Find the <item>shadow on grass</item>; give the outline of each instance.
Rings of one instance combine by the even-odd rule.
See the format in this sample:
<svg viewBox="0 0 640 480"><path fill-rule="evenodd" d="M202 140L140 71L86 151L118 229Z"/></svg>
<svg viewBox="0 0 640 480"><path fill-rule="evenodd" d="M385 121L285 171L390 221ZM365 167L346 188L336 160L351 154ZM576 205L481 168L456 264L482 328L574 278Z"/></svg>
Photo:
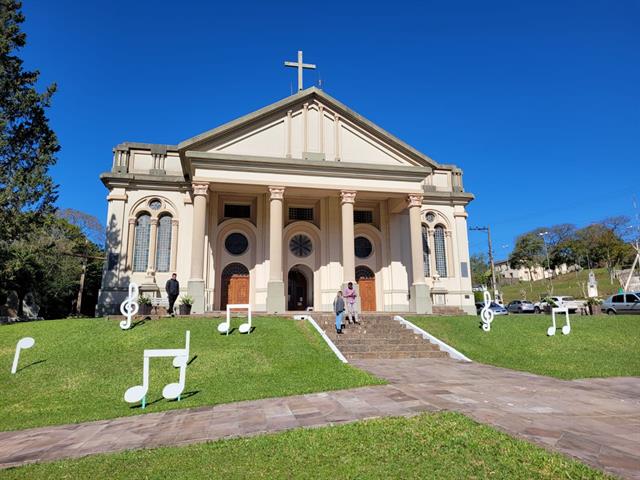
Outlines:
<svg viewBox="0 0 640 480"><path fill-rule="evenodd" d="M180 401L187 399L196 395L201 392L198 390L193 391L185 392L180 396ZM152 401L146 403L146 407L153 405L164 400L164 397L160 396L160 397ZM130 406L130 409L138 409L142 410L142 403ZM171 400L166 400L171 403L178 402L178 399Z"/></svg>
<svg viewBox="0 0 640 480"><path fill-rule="evenodd" d="M139 326L141 326L145 324L146 323L146 319L141 319L143 320L139 320L133 323L129 329L130 330L131 330Z"/></svg>
<svg viewBox="0 0 640 480"><path fill-rule="evenodd" d="M187 364L187 366L190 366L198 357L198 355L194 355L191 359Z"/></svg>
<svg viewBox="0 0 640 480"><path fill-rule="evenodd" d="M16 373L26 369L32 366L43 363L47 361L46 359L42 360L39 360L31 363L20 368L16 370Z"/></svg>

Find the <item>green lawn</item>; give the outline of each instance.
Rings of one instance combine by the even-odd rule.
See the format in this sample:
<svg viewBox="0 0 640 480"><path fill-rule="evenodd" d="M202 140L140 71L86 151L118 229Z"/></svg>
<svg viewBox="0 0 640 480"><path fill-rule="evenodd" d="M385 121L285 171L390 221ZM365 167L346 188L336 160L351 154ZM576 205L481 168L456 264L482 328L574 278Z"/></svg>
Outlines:
<svg viewBox="0 0 640 480"><path fill-rule="evenodd" d="M524 299L532 301L538 301L541 297L551 293L550 283L548 279L531 282L522 282L511 285L500 285L500 291L502 292L505 304L513 300ZM584 298L585 296L589 272L588 270L583 270L577 273L573 272L553 278L553 294L560 295L574 296L576 298ZM604 298L612 294L617 292L620 286L617 280L612 283L608 272L606 268L593 269L598 283L599 297ZM581 285L584 285L585 292L584 294Z"/></svg>
<svg viewBox="0 0 640 480"><path fill-rule="evenodd" d="M218 334L216 329L220 319L174 319L148 320L128 331L121 331L116 320L88 319L31 322L0 327L0 383L2 387L0 398L0 430L11 430L156 412L165 410L338 389L385 383L373 376L340 362L308 323L280 318L254 318L255 331L248 336L236 332L228 336ZM142 383L143 350L153 348L184 348L186 329L191 331L191 362L187 370L185 393L181 402L163 400L161 393L165 384L178 381L178 370L171 365L171 359L152 359L147 409L142 409L123 402L125 389ZM11 376L10 371L17 340L25 336L32 336L36 342L34 347L22 352L18 374Z"/></svg>
<svg viewBox="0 0 640 480"><path fill-rule="evenodd" d="M0 478L21 479L66 479L89 478L126 479L135 478L157 479L230 478L328 478L417 478L466 479L488 478L503 479L590 479L611 478L578 462L509 436L455 413L421 414L412 418L390 418L364 421L342 426L292 430L282 433L179 447L172 447L94 456L45 464L32 465L0 472Z"/></svg>
<svg viewBox="0 0 640 480"><path fill-rule="evenodd" d="M551 315L519 315L496 316L492 323L490 333L479 328L480 318L471 316L457 317L425 317L408 319L438 338L454 347L473 360L478 362L565 379L620 376L640 376L640 316L571 316L571 333L566 336L559 331L552 337L546 336L546 330L551 324Z"/></svg>

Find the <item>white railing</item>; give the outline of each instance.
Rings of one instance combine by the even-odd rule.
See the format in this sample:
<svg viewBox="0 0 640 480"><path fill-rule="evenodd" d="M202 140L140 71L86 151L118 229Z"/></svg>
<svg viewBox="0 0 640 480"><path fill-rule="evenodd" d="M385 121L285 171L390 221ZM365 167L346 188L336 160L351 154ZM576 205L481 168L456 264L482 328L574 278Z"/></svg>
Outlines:
<svg viewBox="0 0 640 480"><path fill-rule="evenodd" d="M424 339L428 339L431 343L437 345L442 350L448 353L450 357L459 360L467 362L472 362L472 360L467 357L463 354L454 348L412 323L397 314L393 319L397 321L411 329L415 332L421 335Z"/></svg>
<svg viewBox="0 0 640 480"><path fill-rule="evenodd" d="M296 320L305 320L309 321L312 325L318 332L338 358L338 359L344 363L348 363L347 359L339 350L332 341L310 315L295 315L294 318Z"/></svg>

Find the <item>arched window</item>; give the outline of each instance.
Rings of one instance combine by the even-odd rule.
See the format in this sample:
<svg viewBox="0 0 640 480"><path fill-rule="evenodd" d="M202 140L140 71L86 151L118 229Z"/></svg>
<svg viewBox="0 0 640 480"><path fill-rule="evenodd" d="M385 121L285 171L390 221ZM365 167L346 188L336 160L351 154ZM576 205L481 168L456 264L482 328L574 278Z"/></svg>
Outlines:
<svg viewBox="0 0 640 480"><path fill-rule="evenodd" d="M437 225L434 230L434 244L436 263L436 269L440 277L447 277L447 263L445 243L445 228L441 225Z"/></svg>
<svg viewBox="0 0 640 480"><path fill-rule="evenodd" d="M137 217L135 228L135 239L133 257L133 272L142 272L146 271L148 264L150 233L150 223L151 215L144 213Z"/></svg>
<svg viewBox="0 0 640 480"><path fill-rule="evenodd" d="M425 278L430 276L430 251L428 243L428 230L426 225L422 223L422 238L423 260L423 269Z"/></svg>
<svg viewBox="0 0 640 480"><path fill-rule="evenodd" d="M156 242L156 268L158 272L168 272L170 268L172 221L172 215L163 215L158 221Z"/></svg>

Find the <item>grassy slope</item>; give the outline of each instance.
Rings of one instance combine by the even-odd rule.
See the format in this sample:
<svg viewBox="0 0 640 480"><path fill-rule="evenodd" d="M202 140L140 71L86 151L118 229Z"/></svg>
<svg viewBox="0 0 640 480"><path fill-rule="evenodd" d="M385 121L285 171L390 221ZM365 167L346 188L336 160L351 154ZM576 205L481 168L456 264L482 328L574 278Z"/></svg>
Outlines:
<svg viewBox="0 0 640 480"><path fill-rule="evenodd" d="M548 279L531 282L523 282L512 285L506 285L499 287L504 297L505 303L519 299L525 299L533 301L538 301L541 297L550 292L550 284ZM583 270L577 273L574 272L559 276L553 279L553 293L557 295L569 295L579 298L585 298L580 284L584 284L586 290L586 284L588 281L589 270ZM615 279L612 285L607 268L593 269L598 283L599 297L604 298L618 291L619 283Z"/></svg>
<svg viewBox="0 0 640 480"><path fill-rule="evenodd" d="M0 431L108 418L251 399L281 396L383 383L374 377L340 362L308 323L285 319L261 318L254 319L255 331L249 335L232 334L227 337L219 335L215 329L220 320L195 319L167 319L148 321L128 331L121 331L116 320L87 319L24 323L0 327L0 383L2 387L0 398ZM123 399L125 389L142 383L143 350L151 348L184 348L186 329L191 331L191 358L196 357L188 367L184 398L180 403L163 400L160 392L165 384L178 381L178 372L171 364L171 359L152 359L148 401L153 403L144 410L128 405ZM37 341L34 347L22 353L20 367L27 367L12 376L10 370L17 339L30 335Z"/></svg>
<svg viewBox="0 0 640 480"><path fill-rule="evenodd" d="M555 336L547 337L546 330L552 324L550 315L531 315L496 316L489 332L485 332L479 328L479 317L432 317L410 318L410 320L463 353L474 361L566 379L618 376L640 376L640 316L571 316L572 331L567 337L558 331Z"/></svg>
<svg viewBox="0 0 640 480"><path fill-rule="evenodd" d="M0 472L0 478L59 479L94 478L125 479L134 478L171 479L212 478L435 478L458 479L468 478L541 479L571 478L592 479L608 477L575 461L514 438L455 413L425 414L411 418L392 418L366 421L342 426L313 429L299 429L277 434L188 446L126 452L24 467Z"/></svg>

